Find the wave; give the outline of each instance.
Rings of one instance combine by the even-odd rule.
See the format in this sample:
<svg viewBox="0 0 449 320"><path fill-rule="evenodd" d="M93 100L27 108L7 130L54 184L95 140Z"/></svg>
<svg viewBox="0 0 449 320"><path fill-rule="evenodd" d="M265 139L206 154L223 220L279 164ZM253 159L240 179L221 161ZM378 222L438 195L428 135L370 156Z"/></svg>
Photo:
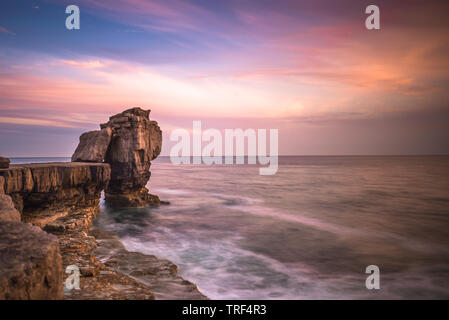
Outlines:
<svg viewBox="0 0 449 320"><path fill-rule="evenodd" d="M177 195L182 195L189 194L190 192L185 190L171 189L161 188L157 188L152 190L156 191L155 192L164 194Z"/></svg>

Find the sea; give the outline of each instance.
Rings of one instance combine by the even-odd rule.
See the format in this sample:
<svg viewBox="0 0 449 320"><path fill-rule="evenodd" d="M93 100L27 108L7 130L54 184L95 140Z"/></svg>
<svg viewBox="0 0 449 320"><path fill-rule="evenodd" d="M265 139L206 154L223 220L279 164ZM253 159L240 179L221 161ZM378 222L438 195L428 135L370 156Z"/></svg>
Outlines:
<svg viewBox="0 0 449 320"><path fill-rule="evenodd" d="M152 162L149 190L171 204L153 208L110 210L102 204L101 212L95 224L104 229L116 232L127 249L167 259L178 265L180 275L198 286L202 293L212 299L449 299L449 156L280 156L277 174L269 176L259 175L259 165L214 165L172 164L169 157L160 157ZM70 161L70 158L13 158L11 163L49 162ZM377 281L378 289L371 287Z"/></svg>

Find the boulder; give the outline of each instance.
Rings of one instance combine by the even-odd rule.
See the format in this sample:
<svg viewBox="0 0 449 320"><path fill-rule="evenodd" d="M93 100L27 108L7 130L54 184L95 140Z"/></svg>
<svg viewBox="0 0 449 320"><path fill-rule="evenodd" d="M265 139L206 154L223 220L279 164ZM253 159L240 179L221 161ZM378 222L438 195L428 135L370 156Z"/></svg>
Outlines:
<svg viewBox="0 0 449 320"><path fill-rule="evenodd" d="M108 127L101 130L87 132L81 135L79 144L77 148L71 158L72 162L103 162L104 159L111 140L112 130Z"/></svg>
<svg viewBox="0 0 449 320"><path fill-rule="evenodd" d="M9 168L10 160L8 158L2 157L0 155L0 168Z"/></svg>
<svg viewBox="0 0 449 320"><path fill-rule="evenodd" d="M14 204L12 200L9 196L2 194L0 194L0 222L3 221L11 221L20 222L21 220L21 215L19 211L14 207Z"/></svg>
<svg viewBox="0 0 449 320"><path fill-rule="evenodd" d="M19 300L28 299L63 299L63 273L62 262L57 238L44 232L38 227L23 223L17 222L0 222L0 300L11 299Z"/></svg>

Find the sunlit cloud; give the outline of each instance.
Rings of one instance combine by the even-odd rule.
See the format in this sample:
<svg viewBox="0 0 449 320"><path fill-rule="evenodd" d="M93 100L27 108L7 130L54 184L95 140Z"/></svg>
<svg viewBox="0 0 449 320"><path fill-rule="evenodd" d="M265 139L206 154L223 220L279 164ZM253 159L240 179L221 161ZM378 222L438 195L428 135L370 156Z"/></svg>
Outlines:
<svg viewBox="0 0 449 320"><path fill-rule="evenodd" d="M27 118L5 117L1 117L0 115L0 123L9 124L18 124L22 125L41 126L59 127L72 128L76 128L76 127L64 122L59 122L55 121L47 120L32 118Z"/></svg>
<svg viewBox="0 0 449 320"><path fill-rule="evenodd" d="M52 24L36 29L39 39L25 38L20 42L13 42L20 37L30 36L22 22L5 21L0 29L0 36L7 40L1 44L0 79L0 123L10 126L44 126L50 130L80 129L76 133L96 128L111 115L135 106L152 109L152 116L163 126L164 134L177 127L189 128L192 120L204 120L216 126L276 127L280 129L281 145L290 155L300 149L316 153L320 147L335 151L334 145L346 150L343 140L364 135L369 138L378 134L376 127L389 123L393 129L385 127L383 132L393 134L413 147L416 121L393 123L384 119L416 119L423 114L447 114L440 110L448 109L449 40L446 1L425 4L415 1L399 6L398 1L378 0L382 10L382 29L375 33L363 28L363 5L356 0L328 1L244 1L208 2L169 0L129 0L121 1L79 0L84 23L79 33L55 33L48 37ZM62 5L58 0L46 0L34 14L51 9L59 13ZM283 137L299 136L301 144ZM445 131L439 122L433 128L439 132ZM369 134L365 130L364 123L372 125ZM352 145L365 148L361 140ZM435 122L438 116L431 116L429 122ZM431 132L430 125L422 132Z"/></svg>
<svg viewBox="0 0 449 320"><path fill-rule="evenodd" d="M106 64L97 60L82 61L70 60L60 60L60 61L62 64L70 66L79 68L88 69L101 68L106 66Z"/></svg>

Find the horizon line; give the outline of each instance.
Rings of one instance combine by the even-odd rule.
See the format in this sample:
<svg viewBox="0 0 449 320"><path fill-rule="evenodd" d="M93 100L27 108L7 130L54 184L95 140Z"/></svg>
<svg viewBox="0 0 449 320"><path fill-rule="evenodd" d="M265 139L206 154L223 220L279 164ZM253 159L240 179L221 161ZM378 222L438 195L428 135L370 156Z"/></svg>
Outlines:
<svg viewBox="0 0 449 320"><path fill-rule="evenodd" d="M366 157L381 156L385 157L406 156L449 156L449 153L434 153L430 154L426 153L427 154L421 154L293 154L277 155L280 157L340 157ZM71 158L71 156L15 156L6 158L13 159L30 159L53 158ZM156 158L169 158L171 155L161 155ZM201 156L185 156L188 157L203 157ZM244 157L249 157L248 155L244 155ZM252 156L257 158L257 155ZM235 154L233 157L237 157ZM229 157L227 156L221 156L224 157Z"/></svg>

